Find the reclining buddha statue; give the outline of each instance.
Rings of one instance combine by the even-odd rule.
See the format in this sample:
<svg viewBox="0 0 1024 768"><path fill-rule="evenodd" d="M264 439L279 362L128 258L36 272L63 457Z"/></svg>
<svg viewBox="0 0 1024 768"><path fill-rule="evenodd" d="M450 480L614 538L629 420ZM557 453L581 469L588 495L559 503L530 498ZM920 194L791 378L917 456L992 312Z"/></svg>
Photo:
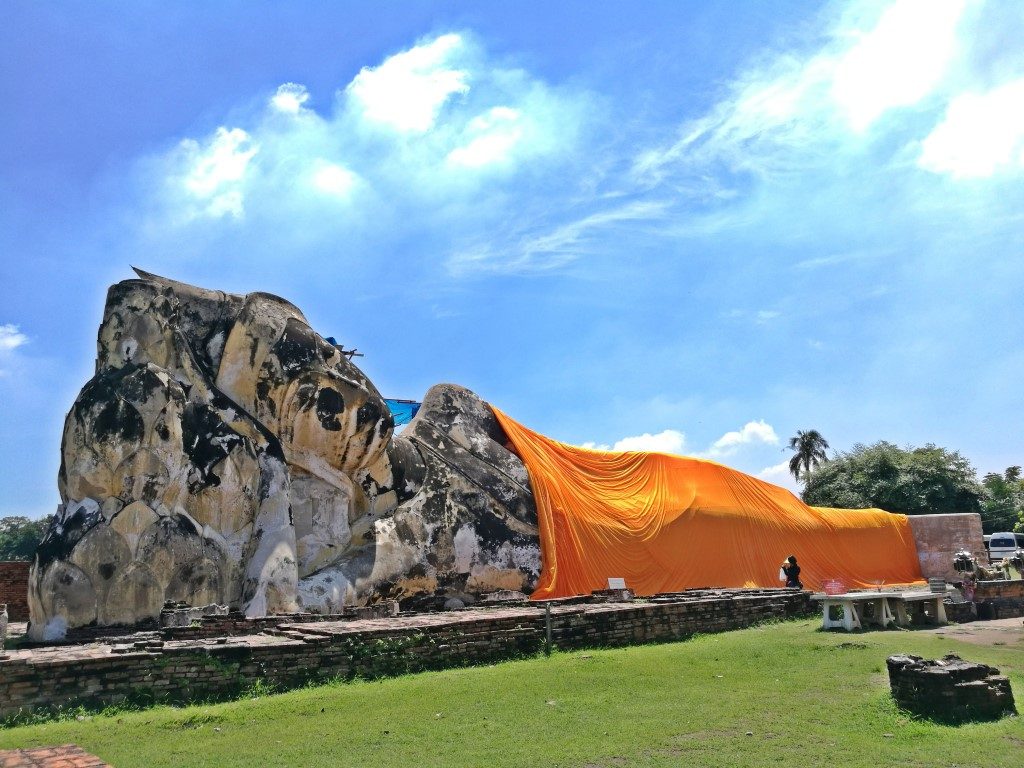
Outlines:
<svg viewBox="0 0 1024 768"><path fill-rule="evenodd" d="M505 447L507 439L492 410L469 390L448 384L430 388L415 419L399 436L383 397L343 350L316 333L296 306L266 292L237 295L193 287L137 270L138 277L111 286L98 336L95 376L83 387L65 422L59 483L62 503L32 565L29 592L32 639L55 639L76 626L130 624L157 617L166 601L227 604L251 616L309 611L329 613L387 598L430 605L504 589L531 591L541 568L535 505L523 462Z"/></svg>

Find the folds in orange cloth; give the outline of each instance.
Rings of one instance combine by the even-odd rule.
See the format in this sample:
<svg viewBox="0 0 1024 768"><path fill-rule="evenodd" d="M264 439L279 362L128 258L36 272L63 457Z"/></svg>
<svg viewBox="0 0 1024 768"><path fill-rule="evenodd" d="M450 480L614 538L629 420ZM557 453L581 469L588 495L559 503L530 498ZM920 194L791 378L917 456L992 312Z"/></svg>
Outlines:
<svg viewBox="0 0 1024 768"><path fill-rule="evenodd" d="M839 579L849 588L871 588L881 582L891 585L920 582L922 578L914 539L906 516L875 509L852 510L810 507L784 489L712 461L657 453L596 451L560 443L530 430L492 406L501 426L528 470L538 513L543 570L533 599L572 596L606 588L608 577L622 577L636 594L645 595L703 587L779 587L779 566L789 554L797 556L805 588L820 590L825 579Z"/></svg>

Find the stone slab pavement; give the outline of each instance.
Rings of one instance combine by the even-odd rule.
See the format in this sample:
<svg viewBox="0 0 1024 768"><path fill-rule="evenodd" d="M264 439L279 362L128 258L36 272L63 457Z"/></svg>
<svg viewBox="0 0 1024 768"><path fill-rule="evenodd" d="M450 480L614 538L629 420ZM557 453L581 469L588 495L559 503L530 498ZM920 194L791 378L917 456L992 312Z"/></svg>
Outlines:
<svg viewBox="0 0 1024 768"><path fill-rule="evenodd" d="M0 750L0 768L112 768L108 764L96 757L87 753L74 744L57 746L27 749Z"/></svg>

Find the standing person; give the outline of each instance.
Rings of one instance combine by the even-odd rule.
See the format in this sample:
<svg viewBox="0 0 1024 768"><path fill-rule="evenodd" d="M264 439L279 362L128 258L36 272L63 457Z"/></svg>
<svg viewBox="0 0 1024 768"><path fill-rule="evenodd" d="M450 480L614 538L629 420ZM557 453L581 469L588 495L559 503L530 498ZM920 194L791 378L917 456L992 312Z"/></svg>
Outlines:
<svg viewBox="0 0 1024 768"><path fill-rule="evenodd" d="M781 569L786 579L785 587L802 589L803 585L799 578L801 569L795 556L791 555L782 564Z"/></svg>

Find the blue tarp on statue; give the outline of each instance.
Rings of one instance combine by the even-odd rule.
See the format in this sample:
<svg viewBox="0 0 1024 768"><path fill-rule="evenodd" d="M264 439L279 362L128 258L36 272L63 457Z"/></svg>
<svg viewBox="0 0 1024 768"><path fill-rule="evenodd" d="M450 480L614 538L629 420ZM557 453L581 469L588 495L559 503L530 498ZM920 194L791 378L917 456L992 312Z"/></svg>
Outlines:
<svg viewBox="0 0 1024 768"><path fill-rule="evenodd" d="M394 419L395 426L399 426L407 424L414 418L422 403L408 400L384 399Z"/></svg>

